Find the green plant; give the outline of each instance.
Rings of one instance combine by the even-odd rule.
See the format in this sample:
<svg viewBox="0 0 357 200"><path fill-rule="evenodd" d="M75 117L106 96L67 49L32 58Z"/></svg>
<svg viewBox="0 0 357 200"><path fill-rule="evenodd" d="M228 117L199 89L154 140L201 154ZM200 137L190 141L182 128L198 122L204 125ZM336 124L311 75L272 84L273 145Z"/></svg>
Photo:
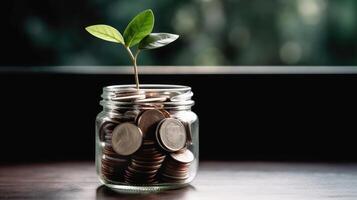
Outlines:
<svg viewBox="0 0 357 200"><path fill-rule="evenodd" d="M111 42L117 43L124 46L127 51L129 55L134 68L135 80L136 84L136 88L139 89L139 83L137 63L137 59L139 54L142 50L151 49L155 49L166 45L176 40L179 36L175 34L165 33L152 33L154 25L154 16L153 11L149 9L142 12L135 16L127 26L125 30L123 35L116 29L108 25L101 24L89 26L85 28L89 33L98 38ZM131 48L137 46L135 54L133 52Z"/></svg>

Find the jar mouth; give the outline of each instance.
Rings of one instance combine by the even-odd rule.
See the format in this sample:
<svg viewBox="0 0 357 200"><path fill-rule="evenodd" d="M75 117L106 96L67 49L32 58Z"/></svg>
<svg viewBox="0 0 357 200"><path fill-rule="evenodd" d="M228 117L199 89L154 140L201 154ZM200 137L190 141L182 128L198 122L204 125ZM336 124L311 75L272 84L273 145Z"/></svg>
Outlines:
<svg viewBox="0 0 357 200"><path fill-rule="evenodd" d="M141 84L140 86L140 90L149 91L179 91L183 92L186 91L190 91L192 87L181 85L162 84ZM106 92L114 92L122 90L132 89L136 89L136 85L132 84L127 84L129 85L114 85L103 87L103 91Z"/></svg>
<svg viewBox="0 0 357 200"><path fill-rule="evenodd" d="M142 108L156 108L179 109L177 110L186 109L190 109L194 105L194 101L190 99L193 95L191 87L182 85L158 84L141 84L139 90L136 89L136 85L131 84L129 85L115 85L107 86L103 87L103 92L102 97L103 99L100 103L103 107L111 109L128 108L128 109L133 108L133 109Z"/></svg>

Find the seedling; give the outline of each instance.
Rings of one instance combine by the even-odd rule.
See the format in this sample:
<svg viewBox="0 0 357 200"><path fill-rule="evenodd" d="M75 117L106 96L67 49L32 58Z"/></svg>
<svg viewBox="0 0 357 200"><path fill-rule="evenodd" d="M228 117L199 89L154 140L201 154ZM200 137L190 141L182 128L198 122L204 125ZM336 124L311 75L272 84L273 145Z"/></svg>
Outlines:
<svg viewBox="0 0 357 200"><path fill-rule="evenodd" d="M134 17L125 29L123 35L116 29L112 26L101 24L89 26L85 28L89 33L98 38L111 42L117 43L124 46L128 53L134 69L136 87L139 91L140 86L139 83L138 73L137 60L139 53L143 50L160 48L176 40L179 36L179 35L168 33L152 33L154 25L154 15L151 9L143 11ZM132 50L136 45L136 50L134 54Z"/></svg>

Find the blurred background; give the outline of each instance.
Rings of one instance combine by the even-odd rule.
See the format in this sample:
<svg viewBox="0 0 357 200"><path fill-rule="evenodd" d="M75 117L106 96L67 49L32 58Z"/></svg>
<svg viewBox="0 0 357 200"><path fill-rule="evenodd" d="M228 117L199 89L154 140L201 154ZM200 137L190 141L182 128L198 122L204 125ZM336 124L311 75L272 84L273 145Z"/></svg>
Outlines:
<svg viewBox="0 0 357 200"><path fill-rule="evenodd" d="M64 0L30 1L19 0L2 2L2 8L1 55L0 66L47 66L70 65L129 65L129 59L123 49L114 44L106 43L94 38L84 31L85 26L102 23L112 25L122 32L131 18L144 9L152 8L155 14L156 20L154 31L179 33L182 37L173 44L162 49L141 54L139 63L146 65L301 65L357 65L357 1L353 0L254 0L250 1L238 0L147 0L143 1L121 0L78 0L74 1Z"/></svg>
<svg viewBox="0 0 357 200"><path fill-rule="evenodd" d="M86 26L99 23L110 24L123 32L130 19L143 9L152 8L156 18L155 31L181 34L180 40L161 49L143 52L139 58L139 65L154 65L145 73L139 68L141 83L181 84L192 86L196 103L193 109L200 117L200 159L205 160L267 160L290 161L357 161L355 139L357 128L354 117L357 112L357 98L355 94L357 81L357 4L355 0L147 0L39 0L33 1L18 0L1 2L0 63L0 138L0 162L19 162L65 160L94 160L94 118L102 109L99 104L102 87L115 84L133 84L134 80L129 61L127 54L121 46L94 38L84 30ZM269 65L279 65L275 69Z"/></svg>

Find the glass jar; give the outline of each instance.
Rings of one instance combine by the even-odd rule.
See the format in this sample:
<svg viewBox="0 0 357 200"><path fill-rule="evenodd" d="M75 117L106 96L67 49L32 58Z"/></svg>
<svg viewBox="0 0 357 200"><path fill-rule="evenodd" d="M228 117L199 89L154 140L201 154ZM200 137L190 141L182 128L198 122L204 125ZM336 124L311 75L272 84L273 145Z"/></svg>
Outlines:
<svg viewBox="0 0 357 200"><path fill-rule="evenodd" d="M107 186L114 189L125 190L151 191L178 188L189 184L195 177L198 166L198 117L191 109L195 102L190 99L193 95L190 87L175 85L141 85L138 91L134 85L115 85L103 87L102 99L100 103L103 107L103 111L98 114L96 120L96 168L100 181Z"/></svg>

